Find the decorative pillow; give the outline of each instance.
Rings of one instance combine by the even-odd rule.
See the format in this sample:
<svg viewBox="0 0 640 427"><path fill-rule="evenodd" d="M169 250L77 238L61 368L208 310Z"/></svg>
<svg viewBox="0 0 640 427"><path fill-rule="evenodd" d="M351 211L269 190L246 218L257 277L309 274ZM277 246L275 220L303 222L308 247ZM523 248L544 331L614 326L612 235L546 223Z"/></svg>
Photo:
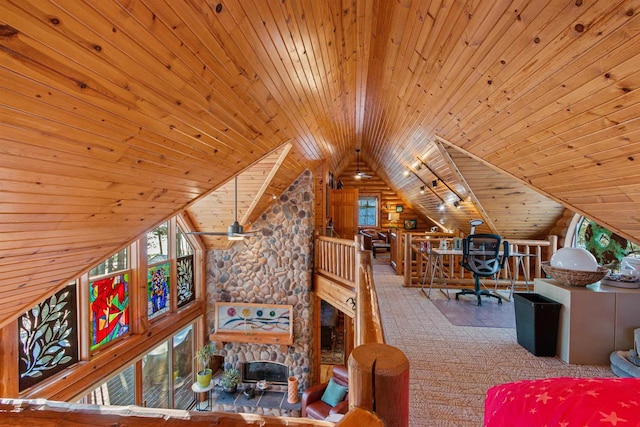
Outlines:
<svg viewBox="0 0 640 427"><path fill-rule="evenodd" d="M338 384L331 378L326 389L321 398L321 400L331 406L335 406L343 400L348 391L348 388L344 386Z"/></svg>

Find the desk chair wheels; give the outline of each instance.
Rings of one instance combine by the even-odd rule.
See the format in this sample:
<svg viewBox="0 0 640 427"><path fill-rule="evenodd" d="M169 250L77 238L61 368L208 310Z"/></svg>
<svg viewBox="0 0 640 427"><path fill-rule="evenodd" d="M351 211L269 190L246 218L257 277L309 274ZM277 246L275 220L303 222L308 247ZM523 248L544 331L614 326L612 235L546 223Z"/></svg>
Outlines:
<svg viewBox="0 0 640 427"><path fill-rule="evenodd" d="M482 305L481 297L482 295L490 297L493 297L498 299L498 304L502 304L502 298L501 298L497 295L491 294L489 291L485 290L481 290L477 292L474 290L465 289L458 292L456 294L454 299L459 300L459 296L462 295L475 295L477 296L478 306Z"/></svg>

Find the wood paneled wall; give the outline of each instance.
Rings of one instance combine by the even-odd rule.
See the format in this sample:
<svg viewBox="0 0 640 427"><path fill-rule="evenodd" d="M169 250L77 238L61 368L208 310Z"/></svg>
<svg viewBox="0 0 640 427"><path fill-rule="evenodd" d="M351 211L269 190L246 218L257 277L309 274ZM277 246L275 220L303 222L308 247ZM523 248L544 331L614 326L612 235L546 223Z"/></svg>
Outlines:
<svg viewBox="0 0 640 427"><path fill-rule="evenodd" d="M374 171L367 166L361 159L359 166L360 171L372 178L355 179L355 174L357 165L355 161L347 167L341 175L336 178L336 182L341 181L345 188L358 188L360 195L375 195L379 197L380 207L380 228L384 230L391 228L404 228L404 219L416 219L418 226L416 231L424 231L430 229L435 223L424 216L409 203L401 198L384 180L376 175ZM389 221L388 216L389 213L396 213L396 206L403 206L403 212L400 213L400 219L396 222Z"/></svg>
<svg viewBox="0 0 640 427"><path fill-rule="evenodd" d="M408 180L403 173L421 157L458 192L465 189L454 164L448 164L432 145L439 138L574 212L585 215L636 243L640 242L640 176L637 165L640 154L640 88L637 66L640 60L640 0L617 1L533 0L512 1L332 0L267 1L239 0L212 2L207 0L101 1L8 0L0 2L0 300L0 326L14 319L20 310L60 289L67 281L248 168L286 142L293 146L264 194L280 194L305 169L314 170L320 163L340 177L353 162L355 146L362 149L362 158L427 228L430 221L466 231L469 219L481 215L496 218L494 226L501 235L500 222L508 224L509 234L540 223L547 204L527 204L527 211L496 203L498 209L513 211L508 222L494 213L491 197L479 205L465 199L460 209L438 210L438 196L429 192L420 196L416 179ZM260 198L255 210L258 216L269 204L268 195ZM437 189L439 196L451 204L450 191Z"/></svg>

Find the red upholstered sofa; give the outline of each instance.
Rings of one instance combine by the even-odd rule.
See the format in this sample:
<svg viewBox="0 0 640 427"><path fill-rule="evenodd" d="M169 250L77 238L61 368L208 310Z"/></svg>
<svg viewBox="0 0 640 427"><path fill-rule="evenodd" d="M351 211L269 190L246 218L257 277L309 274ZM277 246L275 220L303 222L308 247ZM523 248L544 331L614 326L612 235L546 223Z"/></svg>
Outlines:
<svg viewBox="0 0 640 427"><path fill-rule="evenodd" d="M303 392L302 399L302 417L306 417L319 420L323 420L330 415L335 414L345 414L348 410L348 391L342 401L333 407L321 400L321 399L328 385L328 382L309 387ZM342 386L348 387L348 372L347 367L336 365L333 368L333 380L338 384Z"/></svg>

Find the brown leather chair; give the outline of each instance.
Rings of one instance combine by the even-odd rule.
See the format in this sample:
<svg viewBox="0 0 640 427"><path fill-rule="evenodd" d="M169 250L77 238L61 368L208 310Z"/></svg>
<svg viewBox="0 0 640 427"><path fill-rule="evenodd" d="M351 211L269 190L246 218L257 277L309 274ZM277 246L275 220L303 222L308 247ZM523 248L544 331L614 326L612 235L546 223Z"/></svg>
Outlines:
<svg viewBox="0 0 640 427"><path fill-rule="evenodd" d="M345 414L348 410L348 391L343 400L333 407L321 400L322 397L328 385L328 382L325 383L315 385L308 388L303 392L302 399L302 417L306 417L319 420L323 420L330 415L335 414ZM344 366L335 365L333 368L333 380L338 384L342 386L348 387L348 369Z"/></svg>

